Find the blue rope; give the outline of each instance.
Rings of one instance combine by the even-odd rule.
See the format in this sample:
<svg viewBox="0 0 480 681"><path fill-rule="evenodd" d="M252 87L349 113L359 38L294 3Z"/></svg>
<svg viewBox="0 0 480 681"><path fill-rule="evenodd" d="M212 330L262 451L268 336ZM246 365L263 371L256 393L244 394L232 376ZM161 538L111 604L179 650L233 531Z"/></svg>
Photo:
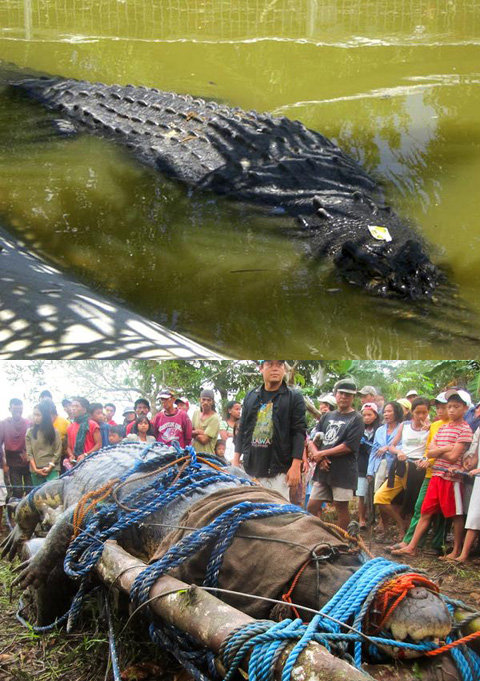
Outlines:
<svg viewBox="0 0 480 681"><path fill-rule="evenodd" d="M227 670L226 681L230 680L246 655L250 652L249 677L251 681L268 681L268 667L278 652L279 648L283 649L288 641L297 641L286 662L282 674L282 681L290 681L293 668L300 654L311 641L316 641L340 657L346 657L346 648L351 643L354 647L354 665L361 670L363 638L362 624L373 599L382 585L396 574L412 571L410 566L397 564L382 558L375 558L364 564L342 587L312 620L307 626L299 620L285 620L278 624L267 622L263 624L264 631L259 633L258 622L250 624L233 633L224 644L221 651L222 661ZM450 651L464 681L477 681L480 677L480 656L463 644ZM432 642L410 643L391 639L384 635L367 637L374 644L372 648L389 646L423 654L441 647ZM344 633L342 625L351 623L354 633ZM450 599L446 599L447 605L453 614L456 603L449 603ZM447 643L456 640L457 636L451 634L447 639ZM326 618L327 614L339 622Z"/></svg>

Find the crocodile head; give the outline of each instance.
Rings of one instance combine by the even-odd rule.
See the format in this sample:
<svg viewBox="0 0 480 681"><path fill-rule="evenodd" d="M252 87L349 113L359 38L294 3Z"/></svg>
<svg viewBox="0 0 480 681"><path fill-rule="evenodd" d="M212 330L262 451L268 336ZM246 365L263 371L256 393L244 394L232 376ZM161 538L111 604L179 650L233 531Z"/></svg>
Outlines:
<svg viewBox="0 0 480 681"><path fill-rule="evenodd" d="M334 257L334 262L342 277L351 283L363 287L370 293L384 297L394 297L415 300L432 297L440 279L438 268L433 264L423 250L420 242L414 239L409 239L399 244L380 242L373 243L369 240L355 241L348 238L341 246Z"/></svg>
<svg viewBox="0 0 480 681"><path fill-rule="evenodd" d="M335 204L320 208L314 215L299 221L312 239L312 250L319 256L328 256L332 259L341 277L350 283L362 287L370 293L384 297L418 300L432 297L443 276L427 255L423 244L413 228L386 207L380 207L372 203L341 199Z"/></svg>
<svg viewBox="0 0 480 681"><path fill-rule="evenodd" d="M452 627L452 618L442 599L435 593L423 587L414 587L393 611L392 615L384 622L383 629L391 634L393 638L399 641L407 641L415 643L423 641L445 640ZM401 648L384 648L393 657L417 657L421 653Z"/></svg>

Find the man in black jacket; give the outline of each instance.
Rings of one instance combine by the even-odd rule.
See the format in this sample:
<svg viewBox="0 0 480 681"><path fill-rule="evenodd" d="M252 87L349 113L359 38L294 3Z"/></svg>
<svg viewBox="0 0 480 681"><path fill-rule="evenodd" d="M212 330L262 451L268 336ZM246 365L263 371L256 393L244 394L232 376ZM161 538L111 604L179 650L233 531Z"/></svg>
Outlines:
<svg viewBox="0 0 480 681"><path fill-rule="evenodd" d="M285 375L285 360L259 360L260 370L263 377L263 385L254 389L247 394L242 406L242 415L236 437L235 454L233 460L233 465L239 465L242 457L245 470L248 474L258 479L261 484L279 492L289 500L289 488L296 488L301 480L302 458L306 434L305 402L302 395L285 384L283 380Z"/></svg>

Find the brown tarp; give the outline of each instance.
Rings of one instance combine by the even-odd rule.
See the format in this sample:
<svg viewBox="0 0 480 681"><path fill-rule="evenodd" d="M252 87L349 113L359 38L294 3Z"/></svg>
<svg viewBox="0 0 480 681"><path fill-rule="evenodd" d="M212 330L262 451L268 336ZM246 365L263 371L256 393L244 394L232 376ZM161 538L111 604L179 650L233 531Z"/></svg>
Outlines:
<svg viewBox="0 0 480 681"><path fill-rule="evenodd" d="M325 528L319 518L300 513L248 520L241 524L230 547L225 552L219 575L218 587L278 599L287 591L300 568L311 555L311 550L316 548L316 554L326 558L318 562L318 571L313 563L306 568L292 594L293 601L316 609L324 605L360 565L359 558L350 551L348 545ZM195 528L205 526L231 507L242 502L288 504L286 500L278 493L259 486L238 488L216 492L195 503L179 521L179 525ZM169 573L185 582L202 584L205 576L206 567L215 543L210 540L201 550ZM274 604L243 597L218 593L222 600L256 618L269 618ZM150 562L157 560L173 545L189 534L189 530L178 529L172 532L164 539ZM289 611L285 616L294 616Z"/></svg>

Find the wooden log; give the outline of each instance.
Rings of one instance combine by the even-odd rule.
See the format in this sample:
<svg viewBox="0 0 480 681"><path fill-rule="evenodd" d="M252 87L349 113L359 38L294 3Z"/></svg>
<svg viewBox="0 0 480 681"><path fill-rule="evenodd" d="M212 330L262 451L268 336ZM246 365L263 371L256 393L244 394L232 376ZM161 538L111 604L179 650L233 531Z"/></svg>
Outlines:
<svg viewBox="0 0 480 681"><path fill-rule="evenodd" d="M230 633L239 627L255 621L254 619L220 601L211 594L195 586L190 585L168 576L162 576L151 588L149 598L154 600L150 602L149 607L164 620L192 636L215 653L219 652L220 646ZM292 673L292 679L323 681L366 681L373 679L341 659L335 657L319 644L311 641L299 657ZM124 551L116 542L110 540L105 543L102 557L96 567L96 571L101 580L108 585L113 585L122 591L128 593L137 576L146 568L146 564ZM275 668L275 680L280 681L283 666L293 643L279 659ZM243 667L246 671L248 665L245 661Z"/></svg>

